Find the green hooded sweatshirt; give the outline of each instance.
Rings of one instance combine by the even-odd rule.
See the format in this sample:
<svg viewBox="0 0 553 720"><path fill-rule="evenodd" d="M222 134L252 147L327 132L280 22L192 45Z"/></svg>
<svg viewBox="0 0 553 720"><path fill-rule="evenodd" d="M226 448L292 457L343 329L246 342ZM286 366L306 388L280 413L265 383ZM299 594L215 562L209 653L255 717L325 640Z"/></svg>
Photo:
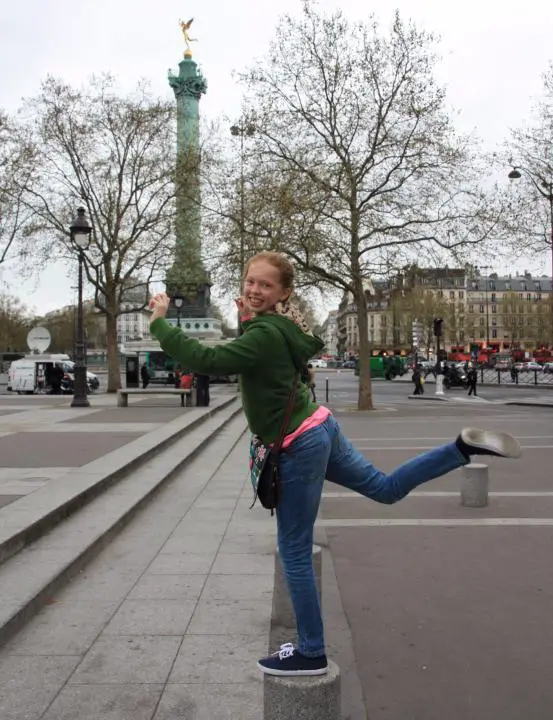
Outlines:
<svg viewBox="0 0 553 720"><path fill-rule="evenodd" d="M251 431L268 444L276 440L283 421L287 402L295 375L308 360L323 348L324 344L319 338L307 335L292 321L282 316L269 314L258 316L244 323L244 335L227 343L211 347L186 336L181 329L173 326L164 319L158 318L151 324L150 331L159 341L163 350L182 365L199 374L239 374L241 381L243 408ZM306 386L298 382L294 408L287 429L287 434L298 428L304 420L314 413L318 406L310 400L310 392Z"/></svg>

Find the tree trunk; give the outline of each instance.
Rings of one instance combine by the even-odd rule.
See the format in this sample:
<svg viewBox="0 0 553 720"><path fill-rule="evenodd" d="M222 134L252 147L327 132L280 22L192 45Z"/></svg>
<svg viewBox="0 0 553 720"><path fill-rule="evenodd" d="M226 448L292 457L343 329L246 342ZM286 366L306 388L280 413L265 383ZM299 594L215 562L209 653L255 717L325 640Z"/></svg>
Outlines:
<svg viewBox="0 0 553 720"><path fill-rule="evenodd" d="M368 320L366 303L364 291L360 282L358 287L356 287L355 298L357 309L357 316L359 343L359 371L358 410L373 410L371 375L370 372L370 351L368 335Z"/></svg>
<svg viewBox="0 0 553 720"><path fill-rule="evenodd" d="M107 353L108 367L108 384L107 393L115 393L121 386L119 364L117 342L117 337L116 316L114 312L109 312L109 307L106 316Z"/></svg>

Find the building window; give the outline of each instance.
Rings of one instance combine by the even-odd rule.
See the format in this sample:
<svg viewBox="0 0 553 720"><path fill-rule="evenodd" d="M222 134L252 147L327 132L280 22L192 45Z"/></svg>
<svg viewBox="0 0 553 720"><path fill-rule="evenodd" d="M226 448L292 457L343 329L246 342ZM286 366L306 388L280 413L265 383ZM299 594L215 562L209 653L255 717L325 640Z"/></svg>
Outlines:
<svg viewBox="0 0 553 720"><path fill-rule="evenodd" d="M511 289L511 285L510 282L506 282L505 284L505 288L506 290L510 290Z"/></svg>
<svg viewBox="0 0 553 720"><path fill-rule="evenodd" d="M479 307L479 311L480 313L484 313L484 306L482 303Z"/></svg>
<svg viewBox="0 0 553 720"><path fill-rule="evenodd" d="M449 295L450 299L455 299L455 291L450 291Z"/></svg>
<svg viewBox="0 0 553 720"><path fill-rule="evenodd" d="M495 290L496 288L495 283L492 281L490 281L489 284L489 289L491 290Z"/></svg>
<svg viewBox="0 0 553 720"><path fill-rule="evenodd" d="M474 311L474 307L473 305L469 305L468 307L468 311L469 313L473 313Z"/></svg>
<svg viewBox="0 0 553 720"><path fill-rule="evenodd" d="M493 328L492 329L492 338L497 338L497 329Z"/></svg>
<svg viewBox="0 0 553 720"><path fill-rule="evenodd" d="M464 291L460 290L462 291L459 291L459 299L463 299L464 297Z"/></svg>
<svg viewBox="0 0 553 720"><path fill-rule="evenodd" d="M492 313L497 313L497 305L492 305Z"/></svg>
<svg viewBox="0 0 553 720"><path fill-rule="evenodd" d="M496 326L497 324L497 318L492 318L492 322L491 320L492 326Z"/></svg>
<svg viewBox="0 0 553 720"><path fill-rule="evenodd" d="M496 294L494 291L491 295L491 300L492 302L496 302Z"/></svg>
<svg viewBox="0 0 553 720"><path fill-rule="evenodd" d="M485 322L484 318L480 318L480 326L484 326Z"/></svg>
<svg viewBox="0 0 553 720"><path fill-rule="evenodd" d="M529 292L526 297L527 301L530 302L532 298L531 294Z"/></svg>

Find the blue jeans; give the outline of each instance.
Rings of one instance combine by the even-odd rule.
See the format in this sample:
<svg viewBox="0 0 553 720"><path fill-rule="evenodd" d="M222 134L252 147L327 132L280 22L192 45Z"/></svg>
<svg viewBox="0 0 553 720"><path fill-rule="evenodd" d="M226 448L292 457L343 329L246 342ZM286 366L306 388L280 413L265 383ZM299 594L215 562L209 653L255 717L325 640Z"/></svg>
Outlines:
<svg viewBox="0 0 553 720"><path fill-rule="evenodd" d="M277 509L278 543L280 557L296 616L298 637L298 650L306 656L315 657L325 653L323 623L312 563L313 533L325 478L378 502L388 504L397 502L418 486L430 480L443 475L469 462L453 442L436 448L410 460L388 475L375 468L343 435L335 419L330 415L325 422L301 435L280 455L281 496Z"/></svg>

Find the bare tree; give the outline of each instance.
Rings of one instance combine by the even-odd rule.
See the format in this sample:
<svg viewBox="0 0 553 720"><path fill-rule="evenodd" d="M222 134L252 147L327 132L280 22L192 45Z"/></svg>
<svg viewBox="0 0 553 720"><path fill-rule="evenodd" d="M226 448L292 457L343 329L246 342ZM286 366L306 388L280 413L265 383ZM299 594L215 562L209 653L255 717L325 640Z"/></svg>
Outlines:
<svg viewBox="0 0 553 720"><path fill-rule="evenodd" d="M0 346L3 351L25 351L27 347L26 337L32 326L32 319L29 310L22 304L18 298L4 294L0 294Z"/></svg>
<svg viewBox="0 0 553 720"><path fill-rule="evenodd" d="M247 86L248 112L255 118L256 132L251 141L252 180L249 191L251 215L245 223L254 246L274 247L287 253L298 264L301 280L323 283L352 294L357 308L360 357L359 409L372 409L365 281L384 266L432 259L456 252L460 253L489 237L495 224L479 182L486 174L479 168L472 139L456 135L447 113L444 92L434 80L434 37L395 17L390 33L385 35L375 22L350 24L341 12L323 17L310 0L305 0L302 19L284 17L266 59L241 78ZM222 211L235 218L230 201Z"/></svg>
<svg viewBox="0 0 553 720"><path fill-rule="evenodd" d="M24 204L24 193L34 180L34 176L36 169L37 152L26 132L4 112L0 111L0 264L25 252L25 244L22 235L24 227L32 216L32 211Z"/></svg>
<svg viewBox="0 0 553 720"><path fill-rule="evenodd" d="M26 202L36 215L32 232L47 253L58 258L77 258L77 249L72 244L68 229L77 205L84 204L93 227L91 243L83 254L86 277L95 290L95 305L106 318L108 365L108 391L114 392L119 386L116 319L123 312L132 312L146 305L150 282L162 280L173 256L174 236L174 201L175 137L173 104L153 98L146 86L140 84L132 94L125 97L117 95L113 77L92 78L86 89L77 90L51 77L43 84L41 94L27 104L26 113L36 141L40 146L40 180L26 191ZM143 290L135 306L121 305L137 288Z"/></svg>
<svg viewBox="0 0 553 720"><path fill-rule="evenodd" d="M553 278L553 63L543 75L543 95L535 107L530 121L513 132L505 154L513 168L509 174L510 179L518 182L512 193L509 216L518 249L526 253L551 253L551 273Z"/></svg>

